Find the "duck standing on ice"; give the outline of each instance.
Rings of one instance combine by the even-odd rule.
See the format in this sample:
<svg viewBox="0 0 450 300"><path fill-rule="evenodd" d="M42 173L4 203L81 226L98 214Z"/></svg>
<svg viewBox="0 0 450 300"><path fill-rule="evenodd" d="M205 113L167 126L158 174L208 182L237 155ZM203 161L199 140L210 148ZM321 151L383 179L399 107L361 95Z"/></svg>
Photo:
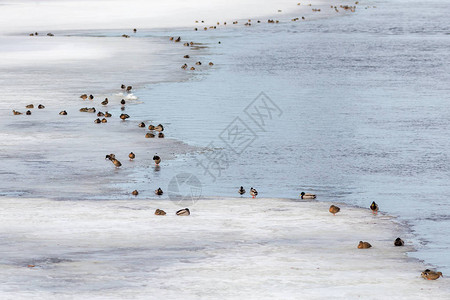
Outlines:
<svg viewBox="0 0 450 300"><path fill-rule="evenodd" d="M374 200L370 206L370 210L371 209L373 214L377 214L379 209L378 205L375 203L375 202Z"/></svg>
<svg viewBox="0 0 450 300"><path fill-rule="evenodd" d="M251 198L255 198L258 194L257 190L252 187L250 189L250 195L253 197Z"/></svg>
<svg viewBox="0 0 450 300"><path fill-rule="evenodd" d="M242 185L239 189L238 193L241 195L244 195L246 192L244 188L243 187Z"/></svg>

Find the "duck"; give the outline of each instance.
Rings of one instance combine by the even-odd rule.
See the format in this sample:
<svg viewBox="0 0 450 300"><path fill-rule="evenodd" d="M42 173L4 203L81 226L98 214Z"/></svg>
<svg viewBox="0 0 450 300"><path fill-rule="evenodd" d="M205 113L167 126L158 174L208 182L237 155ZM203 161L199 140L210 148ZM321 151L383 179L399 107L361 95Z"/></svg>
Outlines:
<svg viewBox="0 0 450 300"><path fill-rule="evenodd" d="M199 61L198 61L194 64L199 65L203 64Z"/></svg>
<svg viewBox="0 0 450 300"><path fill-rule="evenodd" d="M132 195L136 196L140 193L136 190L134 190L133 192L132 190Z"/></svg>
<svg viewBox="0 0 450 300"><path fill-rule="evenodd" d="M93 107L91 108L87 108L87 112L91 113L95 113L96 111L97 110Z"/></svg>
<svg viewBox="0 0 450 300"><path fill-rule="evenodd" d="M330 210L328 211L334 215L340 211L340 208L334 205L331 205L329 209Z"/></svg>
<svg viewBox="0 0 450 300"><path fill-rule="evenodd" d="M186 63L182 65L181 68L183 69L187 69L188 65Z"/></svg>
<svg viewBox="0 0 450 300"><path fill-rule="evenodd" d="M316 197L316 195L315 194L302 192L300 195L301 197L301 199L315 199Z"/></svg>
<svg viewBox="0 0 450 300"><path fill-rule="evenodd" d="M131 91L132 87L133 86L127 86L126 90L127 92Z"/></svg>
<svg viewBox="0 0 450 300"><path fill-rule="evenodd" d="M137 31L136 27L135 29L134 27L133 32L136 33Z"/></svg>
<svg viewBox="0 0 450 300"><path fill-rule="evenodd" d="M123 34L122 37L127 38L129 38L129 35L125 34Z"/></svg>
<svg viewBox="0 0 450 300"><path fill-rule="evenodd" d="M179 38L175 39L175 42L180 42L181 41L181 37L177 37Z"/></svg>
<svg viewBox="0 0 450 300"><path fill-rule="evenodd" d="M158 125L154 127L154 131L155 130L159 132L165 131L164 130L164 128L162 124L158 124Z"/></svg>
<svg viewBox="0 0 450 300"><path fill-rule="evenodd" d="M118 160L114 158L111 159L111 160L116 167L118 168L122 166L122 165L119 160Z"/></svg>
<svg viewBox="0 0 450 300"><path fill-rule="evenodd" d="M30 105L26 105L26 108L30 109L34 108L34 105L32 104L28 104Z"/></svg>
<svg viewBox="0 0 450 300"><path fill-rule="evenodd" d="M81 99L86 100L88 98L87 94L82 94L80 97Z"/></svg>
<svg viewBox="0 0 450 300"><path fill-rule="evenodd" d="M31 111L29 110L27 110L26 113L26 115L31 115Z"/></svg>
<svg viewBox="0 0 450 300"><path fill-rule="evenodd" d="M367 249L372 247L370 243L366 242L360 241L357 248L360 249Z"/></svg>
<svg viewBox="0 0 450 300"><path fill-rule="evenodd" d="M195 70L195 67L192 66L190 69L191 70Z"/></svg>
<svg viewBox="0 0 450 300"><path fill-rule="evenodd" d="M125 120L130 117L128 114L121 114L120 117L122 120Z"/></svg>
<svg viewBox="0 0 450 300"><path fill-rule="evenodd" d="M127 87L123 84L121 84L121 89L125 89Z"/></svg>
<svg viewBox="0 0 450 300"><path fill-rule="evenodd" d="M371 209L373 214L377 214L379 209L378 205L375 203L375 202L374 200L370 206L370 210Z"/></svg>
<svg viewBox="0 0 450 300"><path fill-rule="evenodd" d="M181 209L176 212L176 215L181 216L189 216L190 214L190 212L188 208L184 208L186 209Z"/></svg>
<svg viewBox="0 0 450 300"><path fill-rule="evenodd" d="M92 100L94 99L94 97L91 93L91 95L89 95L89 99Z"/></svg>
<svg viewBox="0 0 450 300"><path fill-rule="evenodd" d="M67 112L64 110L59 113L61 115L67 115Z"/></svg>
<svg viewBox="0 0 450 300"><path fill-rule="evenodd" d="M153 160L155 163L155 165L160 165L158 164L162 161L161 160L160 156L156 155L154 155Z"/></svg>
<svg viewBox="0 0 450 300"><path fill-rule="evenodd" d="M394 245L397 246L404 246L404 241L400 238L399 237L394 241Z"/></svg>
<svg viewBox="0 0 450 300"><path fill-rule="evenodd" d="M163 192L161 188L157 188L159 189L155 190L155 194L158 195L163 195Z"/></svg>
<svg viewBox="0 0 450 300"><path fill-rule="evenodd" d="M145 138L155 138L155 134L148 132L150 133L146 133Z"/></svg>
<svg viewBox="0 0 450 300"><path fill-rule="evenodd" d="M98 124L102 122L101 121L98 117L95 121L94 119L94 123Z"/></svg>
<svg viewBox="0 0 450 300"><path fill-rule="evenodd" d="M110 117L113 115L111 113L107 112L106 111L104 116L106 117Z"/></svg>
<svg viewBox="0 0 450 300"><path fill-rule="evenodd" d="M104 98L106 99L100 103L105 106L107 105L109 101L108 98Z"/></svg>
<svg viewBox="0 0 450 300"><path fill-rule="evenodd" d="M215 64L213 62L209 62L209 65L212 66Z"/></svg>
<svg viewBox="0 0 450 300"><path fill-rule="evenodd" d="M105 116L104 115L104 113L100 111L97 113L98 118L99 117Z"/></svg>
<svg viewBox="0 0 450 300"><path fill-rule="evenodd" d="M22 115L22 113L18 111L13 110L13 114L16 115Z"/></svg>
<svg viewBox="0 0 450 300"><path fill-rule="evenodd" d="M190 58L190 56L188 55L184 55L184 58Z"/></svg>
<svg viewBox="0 0 450 300"><path fill-rule="evenodd" d="M107 154L105 157L105 161L107 159L111 160L115 158L115 154L110 153L112 154Z"/></svg>
<svg viewBox="0 0 450 300"><path fill-rule="evenodd" d="M164 133L160 132L159 134L158 132L158 138L164 138L165 137Z"/></svg>
<svg viewBox="0 0 450 300"><path fill-rule="evenodd" d="M107 123L107 119L105 118L104 118L100 121L103 123Z"/></svg>
<svg viewBox="0 0 450 300"><path fill-rule="evenodd" d="M130 160L136 159L135 158L135 154L132 152L130 152L128 156L129 156Z"/></svg>
<svg viewBox="0 0 450 300"><path fill-rule="evenodd" d="M156 209L155 213L153 214L158 215L166 215L166 212L164 210Z"/></svg>
<svg viewBox="0 0 450 300"><path fill-rule="evenodd" d="M150 130L155 130L155 126L150 124L148 128Z"/></svg>
<svg viewBox="0 0 450 300"><path fill-rule="evenodd" d="M172 41L174 40L174 37L170 37L169 40Z"/></svg>
<svg viewBox="0 0 450 300"><path fill-rule="evenodd" d="M126 103L126 102L123 98L120 103L123 105L127 104Z"/></svg>
<svg viewBox="0 0 450 300"><path fill-rule="evenodd" d="M244 188L242 187L244 186L241 186L238 191L238 192L240 195L244 195L246 192Z"/></svg>
<svg viewBox="0 0 450 300"><path fill-rule="evenodd" d="M146 126L144 122L142 122L138 124L138 127L145 128L145 126Z"/></svg>
<svg viewBox="0 0 450 300"><path fill-rule="evenodd" d="M46 107L44 105L40 104L38 105L38 109L43 109Z"/></svg>
<svg viewBox="0 0 450 300"><path fill-rule="evenodd" d="M250 189L250 195L253 197L251 198L255 198L258 194L257 190L252 187Z"/></svg>
<svg viewBox="0 0 450 300"><path fill-rule="evenodd" d="M442 273L440 272L431 271L430 269L427 269L421 273L421 275L424 279L431 280L436 280L440 277L443 277Z"/></svg>

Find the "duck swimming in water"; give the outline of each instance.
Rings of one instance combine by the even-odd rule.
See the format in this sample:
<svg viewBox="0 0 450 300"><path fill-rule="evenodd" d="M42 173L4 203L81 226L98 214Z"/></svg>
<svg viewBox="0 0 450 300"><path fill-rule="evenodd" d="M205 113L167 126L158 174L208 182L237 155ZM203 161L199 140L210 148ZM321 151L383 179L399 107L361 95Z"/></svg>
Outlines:
<svg viewBox="0 0 450 300"><path fill-rule="evenodd" d="M126 103L124 99L123 99L119 102L123 105L127 104Z"/></svg>
<svg viewBox="0 0 450 300"><path fill-rule="evenodd" d="M22 113L18 111L13 110L13 114L16 115L22 115Z"/></svg>
<svg viewBox="0 0 450 300"><path fill-rule="evenodd" d="M155 213L153 214L158 215L166 215L166 212L164 210L156 209Z"/></svg>
<svg viewBox="0 0 450 300"><path fill-rule="evenodd" d="M31 115L31 111L29 110L27 110L25 114L27 115Z"/></svg>
<svg viewBox="0 0 450 300"><path fill-rule="evenodd" d="M122 120L125 120L130 117L128 114L121 114L120 117Z"/></svg>
<svg viewBox="0 0 450 300"><path fill-rule="evenodd" d="M379 209L378 205L375 203L375 202L374 200L370 206L370 210L371 209L373 214L377 214Z"/></svg>
<svg viewBox="0 0 450 300"><path fill-rule="evenodd" d="M144 122L142 122L138 124L138 127L145 128L145 126L146 126Z"/></svg>
<svg viewBox="0 0 450 300"><path fill-rule="evenodd" d="M107 123L107 119L105 118L104 118L100 121L103 123Z"/></svg>
<svg viewBox="0 0 450 300"><path fill-rule="evenodd" d="M159 132L165 131L164 130L164 128L162 124L158 124L158 125L154 127L154 131L155 130Z"/></svg>
<svg viewBox="0 0 450 300"><path fill-rule="evenodd" d="M340 208L334 205L331 205L329 209L330 210L328 211L334 215L340 211Z"/></svg>
<svg viewBox="0 0 450 300"><path fill-rule="evenodd" d="M105 115L103 116L107 117L111 117L113 115L108 112L105 112Z"/></svg>
<svg viewBox="0 0 450 300"><path fill-rule="evenodd" d="M98 117L95 121L94 119L94 123L98 124L102 122L101 121Z"/></svg>
<svg viewBox="0 0 450 300"><path fill-rule="evenodd" d="M81 99L86 100L88 98L87 94L82 94L80 97Z"/></svg>
<svg viewBox="0 0 450 300"><path fill-rule="evenodd" d="M372 247L370 243L366 242L360 241L358 247L356 248L361 249L367 249Z"/></svg>
<svg viewBox="0 0 450 300"><path fill-rule="evenodd" d="M394 245L397 246L404 246L404 241L400 238L399 237L394 241Z"/></svg>
<svg viewBox="0 0 450 300"><path fill-rule="evenodd" d="M46 107L44 105L40 104L38 105L38 109L43 109Z"/></svg>
<svg viewBox="0 0 450 300"><path fill-rule="evenodd" d="M160 165L158 164L162 161L161 160L160 156L156 155L154 155L153 160L155 163L155 165Z"/></svg>
<svg viewBox="0 0 450 300"><path fill-rule="evenodd" d="M301 197L301 199L315 199L316 197L316 195L315 194L302 192L300 195Z"/></svg>
<svg viewBox="0 0 450 300"><path fill-rule="evenodd" d="M98 118L99 117L105 116L104 115L104 113L100 111L97 113Z"/></svg>
<svg viewBox="0 0 450 300"><path fill-rule="evenodd" d="M157 188L159 189L155 190L155 194L158 195L163 195L163 192L161 188Z"/></svg>
<svg viewBox="0 0 450 300"><path fill-rule="evenodd" d="M255 198L258 194L257 190L252 187L250 189L250 195L253 197L251 198Z"/></svg>
<svg viewBox="0 0 450 300"><path fill-rule="evenodd" d="M106 99L100 103L105 106L107 105L109 101L108 102L108 98L104 98Z"/></svg>
<svg viewBox="0 0 450 300"><path fill-rule="evenodd" d="M436 280L440 277L443 277L442 273L440 272L431 271L430 269L427 269L421 273L421 277L428 280Z"/></svg>
<svg viewBox="0 0 450 300"><path fill-rule="evenodd" d="M160 132L158 134L158 138L164 138L165 137L164 133Z"/></svg>
<svg viewBox="0 0 450 300"><path fill-rule="evenodd" d="M121 84L121 89L125 89L127 87L123 84Z"/></svg>
<svg viewBox="0 0 450 300"><path fill-rule="evenodd" d="M181 216L189 216L190 214L190 212L188 208L186 208L184 209L178 210L176 213L176 215Z"/></svg>
<svg viewBox="0 0 450 300"><path fill-rule="evenodd" d="M155 126L153 125L149 125L148 128L150 130L155 130Z"/></svg>
<svg viewBox="0 0 450 300"><path fill-rule="evenodd" d="M61 115L67 115L67 112L64 110L59 113Z"/></svg>
<svg viewBox="0 0 450 300"><path fill-rule="evenodd" d="M155 138L155 134L148 132L150 133L146 133L145 138Z"/></svg>
<svg viewBox="0 0 450 300"><path fill-rule="evenodd" d="M133 86L127 86L126 92L127 90L127 92L131 91L132 87Z"/></svg>
<svg viewBox="0 0 450 300"><path fill-rule="evenodd" d="M28 104L30 105L26 105L26 108L30 109L34 108L34 105L32 104Z"/></svg>
<svg viewBox="0 0 450 300"><path fill-rule="evenodd" d="M114 163L113 164L118 168L121 167L122 164L116 159L114 158L110 160Z"/></svg>
<svg viewBox="0 0 450 300"><path fill-rule="evenodd" d="M238 192L240 195L244 195L246 192L244 188L242 187L244 186L241 186L238 191Z"/></svg>
<svg viewBox="0 0 450 300"><path fill-rule="evenodd" d="M130 160L136 159L135 158L135 154L132 152L130 152L129 156Z"/></svg>
<svg viewBox="0 0 450 300"><path fill-rule="evenodd" d="M132 195L136 196L140 193L136 190L134 190L133 192L132 190Z"/></svg>
<svg viewBox="0 0 450 300"><path fill-rule="evenodd" d="M91 95L89 95L89 99L92 100L94 99L94 97L91 93Z"/></svg>

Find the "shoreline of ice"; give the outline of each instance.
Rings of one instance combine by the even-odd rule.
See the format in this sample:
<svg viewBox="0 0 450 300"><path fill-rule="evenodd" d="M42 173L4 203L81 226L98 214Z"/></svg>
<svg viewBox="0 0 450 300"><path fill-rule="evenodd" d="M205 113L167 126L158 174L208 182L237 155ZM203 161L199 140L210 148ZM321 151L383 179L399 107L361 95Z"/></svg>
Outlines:
<svg viewBox="0 0 450 300"><path fill-rule="evenodd" d="M404 235L404 229L386 215L373 216L369 210L341 205L341 212L334 216L327 211L330 203L287 199L263 198L221 198L200 199L193 205L181 205L191 207L191 217L179 217L174 214L181 207L168 200L60 201L41 199L0 198L3 208L1 214L2 259L1 264L2 295L7 298L21 299L32 295L36 298L109 299L129 298L144 299L157 299L162 297L192 299L242 298L259 299L302 297L310 299L335 298L374 298L416 299L424 297L443 297L449 293L448 278L431 281L421 279L420 272L427 267L418 261L405 255L412 248L406 239L406 247L394 247L393 242L398 235ZM358 240L368 241L374 246L370 249L357 249ZM154 216L156 208L166 210L167 216Z"/></svg>

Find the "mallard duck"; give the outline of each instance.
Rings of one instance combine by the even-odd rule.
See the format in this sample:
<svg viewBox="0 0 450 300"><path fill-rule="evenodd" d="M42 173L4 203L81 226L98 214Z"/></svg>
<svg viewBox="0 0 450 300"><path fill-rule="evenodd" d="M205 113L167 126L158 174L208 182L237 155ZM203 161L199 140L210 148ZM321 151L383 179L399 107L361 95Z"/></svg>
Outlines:
<svg viewBox="0 0 450 300"><path fill-rule="evenodd" d="M142 122L138 124L138 127L145 128L145 126L146 126L144 122Z"/></svg>
<svg viewBox="0 0 450 300"><path fill-rule="evenodd" d="M371 209L373 214L377 214L377 213L379 209L378 205L375 203L375 202L374 200L370 206L370 210Z"/></svg>
<svg viewBox="0 0 450 300"><path fill-rule="evenodd" d="M184 58L190 58L190 56L188 55L184 55Z"/></svg>
<svg viewBox="0 0 450 300"><path fill-rule="evenodd" d="M160 132L159 134L158 132L158 138L164 138L165 137L164 133Z"/></svg>
<svg viewBox="0 0 450 300"><path fill-rule="evenodd" d="M130 117L128 114L121 114L120 117L122 120L125 120Z"/></svg>
<svg viewBox="0 0 450 300"><path fill-rule="evenodd" d="M32 104L28 104L30 105L26 105L26 108L30 109L34 108L34 105Z"/></svg>
<svg viewBox="0 0 450 300"><path fill-rule="evenodd" d="M80 108L79 111L82 112L87 112L88 108L86 107L84 108Z"/></svg>
<svg viewBox="0 0 450 300"><path fill-rule="evenodd" d="M186 46L189 46L189 43L185 43L182 45Z"/></svg>
<svg viewBox="0 0 450 300"><path fill-rule="evenodd" d="M120 161L114 158L113 158L111 159L110 159L117 168L120 167L121 167L122 163L121 165Z"/></svg>
<svg viewBox="0 0 450 300"><path fill-rule="evenodd" d="M244 190L243 186L241 186L238 191L239 194L242 195L246 193L245 188Z"/></svg>
<svg viewBox="0 0 450 300"><path fill-rule="evenodd" d="M81 99L86 100L88 98L87 94L82 94L80 97Z"/></svg>
<svg viewBox="0 0 450 300"><path fill-rule="evenodd" d="M155 190L155 194L158 195L163 195L163 192L161 188L157 188L159 189Z"/></svg>
<svg viewBox="0 0 450 300"><path fill-rule="evenodd" d="M394 241L394 245L397 246L404 246L404 241L400 238L399 237Z"/></svg>
<svg viewBox="0 0 450 300"><path fill-rule="evenodd" d="M191 67L190 70L195 70L195 67Z"/></svg>
<svg viewBox="0 0 450 300"><path fill-rule="evenodd" d="M108 102L108 98L104 98L106 99L100 103L105 106L107 105L109 101Z"/></svg>
<svg viewBox="0 0 450 300"><path fill-rule="evenodd" d="M182 65L181 68L183 69L187 69L188 65L186 63Z"/></svg>
<svg viewBox="0 0 450 300"><path fill-rule="evenodd" d="M16 115L21 115L22 113L18 111L13 110L13 114Z"/></svg>
<svg viewBox="0 0 450 300"><path fill-rule="evenodd" d="M301 197L301 199L315 199L316 197L316 195L315 194L302 192L300 195Z"/></svg>
<svg viewBox="0 0 450 300"><path fill-rule="evenodd" d="M135 154L132 152L130 152L129 156L130 160L136 159L135 158Z"/></svg>
<svg viewBox="0 0 450 300"><path fill-rule="evenodd" d="M91 93L91 95L89 95L89 99L92 100L94 99L94 97Z"/></svg>
<svg viewBox="0 0 450 300"><path fill-rule="evenodd" d="M140 193L136 190L134 190L133 192L132 190L132 195L136 196Z"/></svg>
<svg viewBox="0 0 450 300"><path fill-rule="evenodd" d="M148 132L150 133L146 133L145 138L155 138L155 134Z"/></svg>
<svg viewBox="0 0 450 300"><path fill-rule="evenodd" d="M370 243L366 242L360 241L358 247L356 248L361 249L367 249L372 247Z"/></svg>
<svg viewBox="0 0 450 300"><path fill-rule="evenodd" d="M215 64L213 62L209 62L209 65L212 66Z"/></svg>
<svg viewBox="0 0 450 300"><path fill-rule="evenodd" d="M127 86L126 92L127 90L127 92L131 91L132 87L133 86Z"/></svg>
<svg viewBox="0 0 450 300"><path fill-rule="evenodd" d="M87 108L87 112L90 113L95 113L96 111L97 110L93 107L91 108Z"/></svg>
<svg viewBox="0 0 450 300"><path fill-rule="evenodd" d="M177 37L179 38L175 39L175 42L180 42L181 41L181 37Z"/></svg>
<svg viewBox="0 0 450 300"><path fill-rule="evenodd" d="M164 130L164 128L162 124L158 124L158 125L154 127L154 131L155 130L159 132L165 131Z"/></svg>
<svg viewBox="0 0 450 300"><path fill-rule="evenodd" d="M119 102L123 105L127 104L125 103L127 102L123 99Z"/></svg>
<svg viewBox="0 0 450 300"><path fill-rule="evenodd" d="M136 27L135 29L134 27L133 32L136 33L137 31Z"/></svg>
<svg viewBox="0 0 450 300"><path fill-rule="evenodd" d="M155 130L155 126L153 125L149 125L148 128L150 130Z"/></svg>
<svg viewBox="0 0 450 300"><path fill-rule="evenodd" d="M95 121L94 119L94 123L98 123L97 124L101 123L101 121L98 117Z"/></svg>
<svg viewBox="0 0 450 300"><path fill-rule="evenodd" d="M105 115L103 116L107 117L111 117L113 115L108 112L105 112Z"/></svg>
<svg viewBox="0 0 450 300"><path fill-rule="evenodd" d="M107 123L107 119L105 118L104 118L100 121L103 123Z"/></svg>
<svg viewBox="0 0 450 300"><path fill-rule="evenodd" d="M199 65L203 64L199 61L198 61L194 64Z"/></svg>
<svg viewBox="0 0 450 300"><path fill-rule="evenodd" d="M166 212L164 210L156 209L155 213L153 214L158 215L166 215Z"/></svg>
<svg viewBox="0 0 450 300"><path fill-rule="evenodd" d="M176 215L181 216L189 216L190 214L190 212L188 208L184 208L186 209L181 209L176 212Z"/></svg>
<svg viewBox="0 0 450 300"><path fill-rule="evenodd" d="M250 195L253 197L251 198L255 198L258 194L257 190L252 187L250 189Z"/></svg>
<svg viewBox="0 0 450 300"><path fill-rule="evenodd" d="M97 113L98 118L99 117L105 116L104 115L104 113L100 111Z"/></svg>
<svg viewBox="0 0 450 300"><path fill-rule="evenodd" d="M442 273L440 272L431 271L430 269L427 269L421 273L421 277L428 280L436 280L440 277L443 277Z"/></svg>
<svg viewBox="0 0 450 300"><path fill-rule="evenodd" d="M121 84L121 89L125 89L127 87L123 84Z"/></svg>
<svg viewBox="0 0 450 300"><path fill-rule="evenodd" d="M127 38L129 38L129 35L125 34L123 34L122 37Z"/></svg>
<svg viewBox="0 0 450 300"><path fill-rule="evenodd" d="M153 160L155 163L155 165L160 165L158 164L162 161L161 160L160 156L156 155L154 155Z"/></svg>
<svg viewBox="0 0 450 300"><path fill-rule="evenodd" d="M67 112L64 110L59 113L61 115L67 115Z"/></svg>
<svg viewBox="0 0 450 300"><path fill-rule="evenodd" d="M31 111L29 110L27 110L25 114L27 115L31 115Z"/></svg>
<svg viewBox="0 0 450 300"><path fill-rule="evenodd" d="M112 154L108 154L105 156L105 160L108 159L110 160L115 159L115 154L110 153Z"/></svg>
<svg viewBox="0 0 450 300"><path fill-rule="evenodd" d="M334 205L331 205L329 209L330 210L328 211L334 215L340 211L340 208Z"/></svg>
<svg viewBox="0 0 450 300"><path fill-rule="evenodd" d="M46 107L44 105L40 104L38 105L38 109L43 109Z"/></svg>
<svg viewBox="0 0 450 300"><path fill-rule="evenodd" d="M170 37L169 40L172 41L174 40L174 37Z"/></svg>

